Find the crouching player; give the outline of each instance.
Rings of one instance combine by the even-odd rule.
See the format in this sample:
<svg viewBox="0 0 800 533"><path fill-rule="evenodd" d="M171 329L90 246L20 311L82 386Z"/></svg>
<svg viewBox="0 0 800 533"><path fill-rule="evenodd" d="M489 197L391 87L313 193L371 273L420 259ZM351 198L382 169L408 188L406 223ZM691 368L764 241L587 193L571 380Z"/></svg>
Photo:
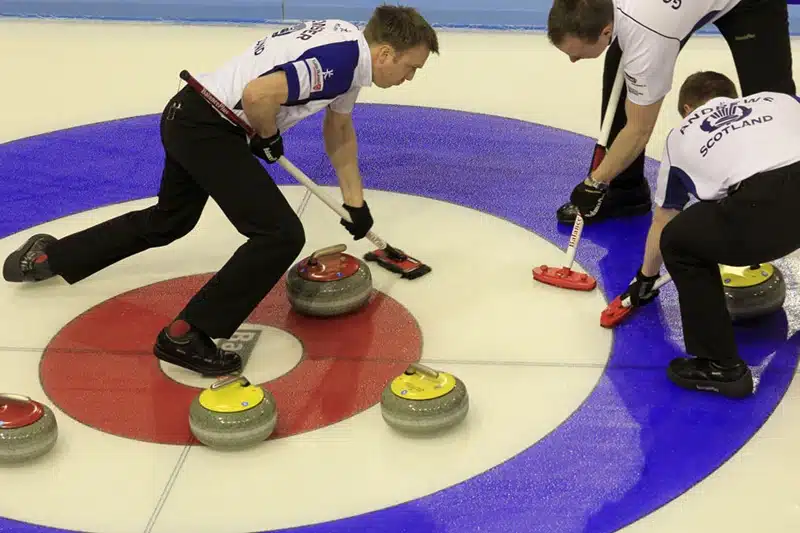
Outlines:
<svg viewBox="0 0 800 533"><path fill-rule="evenodd" d="M642 265L621 299L629 297L633 308L650 303L659 293L654 287L662 262L677 288L686 351L690 357L674 359L669 365L668 376L675 384L688 389L712 391L737 399L753 393L752 373L738 353L718 265L745 266L777 260L800 248L800 230L797 225L795 211L800 203L800 98L780 93L762 92L739 98L732 80L717 72L698 72L688 77L680 89L678 107L683 120L667 137L656 188L656 208L648 235ZM690 195L700 201L687 207Z"/></svg>

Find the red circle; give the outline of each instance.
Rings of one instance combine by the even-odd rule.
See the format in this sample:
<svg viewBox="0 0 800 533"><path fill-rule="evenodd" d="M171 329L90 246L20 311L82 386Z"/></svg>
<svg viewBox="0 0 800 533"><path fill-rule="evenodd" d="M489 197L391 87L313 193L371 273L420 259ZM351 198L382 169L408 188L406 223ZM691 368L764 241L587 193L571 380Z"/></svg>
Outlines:
<svg viewBox="0 0 800 533"><path fill-rule="evenodd" d="M0 429L14 429L28 426L38 421L45 414L40 404L34 401L20 399L8 396L0 395Z"/></svg>
<svg viewBox="0 0 800 533"><path fill-rule="evenodd" d="M156 283L118 295L90 309L70 322L53 338L44 351L40 367L40 376L44 391L55 405L78 421L107 433L138 440L164 444L196 444L189 430L188 411L191 402L201 390L175 381L164 374L152 351L153 343L160 329L174 317L191 297L212 275L200 274ZM421 357L421 334L414 318L403 306L385 294L375 291L367 304L357 312L338 317L322 318L304 317L292 311L286 295L285 277L253 312L245 322L277 327L292 334L302 342L304 351L300 363L285 375L264 384L274 395L278 406L278 423L272 438L285 437L323 427L343 420L377 404L385 385Z"/></svg>
<svg viewBox="0 0 800 533"><path fill-rule="evenodd" d="M340 253L318 257L311 261L307 258L295 265L300 277L307 280L324 282L333 281L350 277L357 272L360 267L359 261L354 257L348 254Z"/></svg>

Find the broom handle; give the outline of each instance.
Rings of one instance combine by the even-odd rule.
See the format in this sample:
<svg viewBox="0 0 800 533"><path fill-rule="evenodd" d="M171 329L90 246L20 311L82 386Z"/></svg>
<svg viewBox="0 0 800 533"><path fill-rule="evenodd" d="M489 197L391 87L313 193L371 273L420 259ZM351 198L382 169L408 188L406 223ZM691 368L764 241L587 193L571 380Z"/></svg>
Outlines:
<svg viewBox="0 0 800 533"><path fill-rule="evenodd" d="M624 71L621 59L620 64L616 75L601 128L600 136L597 143L607 148L607 144L617 107L619 102L624 80Z"/></svg>
<svg viewBox="0 0 800 533"><path fill-rule="evenodd" d="M322 191L322 189L297 167L282 155L277 161L281 166L298 181L305 186L316 196L327 205L342 218L349 222L352 222L350 215L341 205L335 202ZM382 250L387 248L388 244L371 230L366 233L366 238L378 248Z"/></svg>
<svg viewBox="0 0 800 533"><path fill-rule="evenodd" d="M597 143L605 148L610 135L610 131L619 101L624 80L624 72L621 59L617 72L601 127L601 131ZM577 212L568 247L565 265L567 269L571 269L573 264L577 249L577 245L580 240L584 224L583 217Z"/></svg>
<svg viewBox="0 0 800 533"><path fill-rule="evenodd" d="M247 135L251 137L256 135L255 130L209 91L186 70L182 70L179 77L183 80L200 94L205 100L230 121L244 129ZM298 168L282 155L278 160L279 164L296 179L341 217L352 224L352 219L347 211L337 203L333 202L315 183ZM381 250L387 249L387 243L370 230L365 237Z"/></svg>

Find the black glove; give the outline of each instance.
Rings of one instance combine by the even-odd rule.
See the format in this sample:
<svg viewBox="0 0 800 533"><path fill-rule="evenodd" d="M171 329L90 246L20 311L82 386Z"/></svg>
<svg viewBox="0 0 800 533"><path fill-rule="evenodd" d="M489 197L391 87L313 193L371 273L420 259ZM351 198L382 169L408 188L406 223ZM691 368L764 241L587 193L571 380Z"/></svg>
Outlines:
<svg viewBox="0 0 800 533"><path fill-rule="evenodd" d="M373 220L368 206L366 200L361 207L353 207L343 203L343 207L350 213L351 223L342 218L340 222L354 238L354 240L358 240L364 237L371 228L373 224Z"/></svg>
<svg viewBox="0 0 800 533"><path fill-rule="evenodd" d="M635 278L630 283L628 288L621 296L621 301L630 296L631 307L637 307L645 305L654 300L659 294L659 289L652 289L659 276L658 274L651 276L645 276L639 268Z"/></svg>
<svg viewBox="0 0 800 533"><path fill-rule="evenodd" d="M283 143L280 130L276 134L265 139L258 135L253 136L249 143L250 149L253 154L269 163L275 163L284 153Z"/></svg>
<svg viewBox="0 0 800 533"><path fill-rule="evenodd" d="M570 197L570 201L578 210L582 217L590 217L595 215L599 209L606 194L607 188L600 189L585 183L585 181L581 181L573 190Z"/></svg>

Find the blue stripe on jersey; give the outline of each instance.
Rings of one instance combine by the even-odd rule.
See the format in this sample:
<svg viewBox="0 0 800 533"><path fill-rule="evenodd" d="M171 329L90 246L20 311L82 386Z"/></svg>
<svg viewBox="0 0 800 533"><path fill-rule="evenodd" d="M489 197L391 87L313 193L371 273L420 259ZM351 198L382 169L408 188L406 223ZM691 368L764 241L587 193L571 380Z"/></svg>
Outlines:
<svg viewBox="0 0 800 533"><path fill-rule="evenodd" d="M799 103L800 101L800 96L798 95L792 95L794 99L795 98Z"/></svg>
<svg viewBox="0 0 800 533"><path fill-rule="evenodd" d="M289 96L286 104L290 105L311 100L332 99L347 92L351 87L359 59L360 51L358 41L352 40L321 45L307 50L292 63L295 68L290 68L288 64L280 66L286 72L289 85ZM299 77L296 69L305 69L305 76Z"/></svg>
<svg viewBox="0 0 800 533"><path fill-rule="evenodd" d="M696 190L693 182L686 172L678 167L671 166L668 173L666 189L665 190L664 201L662 207L670 209L682 210L688 202L690 192L696 196Z"/></svg>

